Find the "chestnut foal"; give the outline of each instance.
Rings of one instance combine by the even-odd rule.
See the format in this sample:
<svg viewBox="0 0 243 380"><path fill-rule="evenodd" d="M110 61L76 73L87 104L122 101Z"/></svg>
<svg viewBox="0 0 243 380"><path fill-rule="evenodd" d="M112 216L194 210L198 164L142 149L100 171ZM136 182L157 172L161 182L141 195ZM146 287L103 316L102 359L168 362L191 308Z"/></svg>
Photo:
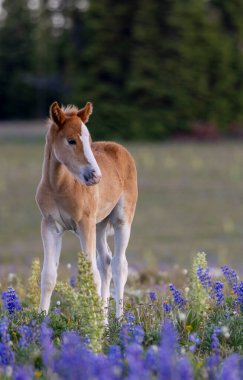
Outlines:
<svg viewBox="0 0 243 380"><path fill-rule="evenodd" d="M110 281L113 276L116 298L116 317L121 317L123 310L123 298L124 288L127 278L128 266L125 254L130 235L131 224L134 216L137 198L137 175L134 160L124 147L112 142L98 142L92 143L89 132L85 124L92 112L92 104L88 103L80 111L72 105L61 109L56 101L50 106L50 117L46 139L42 175L37 191L36 200L42 214L41 231L44 249L44 260L41 278L41 297L39 310L48 312L52 293L56 282L63 233L66 229L72 231L80 238L81 248L86 254L91 263L93 273L98 292L103 298L105 307L107 307L110 294ZM114 256L112 257L107 241L108 223L114 227Z"/></svg>

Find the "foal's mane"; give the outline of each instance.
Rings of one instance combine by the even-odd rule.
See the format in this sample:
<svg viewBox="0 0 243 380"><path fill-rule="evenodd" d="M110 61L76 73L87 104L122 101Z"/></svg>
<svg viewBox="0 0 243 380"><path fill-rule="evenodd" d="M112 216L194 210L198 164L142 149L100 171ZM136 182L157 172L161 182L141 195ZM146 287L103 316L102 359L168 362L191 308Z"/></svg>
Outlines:
<svg viewBox="0 0 243 380"><path fill-rule="evenodd" d="M65 106L62 106L61 109L67 116L71 116L76 115L78 111L78 107L77 107L74 105L69 105Z"/></svg>

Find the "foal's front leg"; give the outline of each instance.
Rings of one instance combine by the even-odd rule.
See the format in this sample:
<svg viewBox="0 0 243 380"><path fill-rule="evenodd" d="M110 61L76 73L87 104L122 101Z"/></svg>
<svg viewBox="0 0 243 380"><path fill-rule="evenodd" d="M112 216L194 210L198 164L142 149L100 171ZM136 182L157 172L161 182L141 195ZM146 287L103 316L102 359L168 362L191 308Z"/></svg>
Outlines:
<svg viewBox="0 0 243 380"><path fill-rule="evenodd" d="M81 246L82 251L86 254L88 259L91 263L94 281L96 285L98 295L101 295L101 281L100 274L97 267L96 252L96 223L94 219L88 218L83 221L79 223L79 230L78 232L80 240Z"/></svg>
<svg viewBox="0 0 243 380"><path fill-rule="evenodd" d="M52 218L43 218L41 225L41 231L43 243L44 251L44 260L42 272L41 277L41 296L39 308L39 312L44 311L47 313L49 309L51 296L56 283L58 264L59 266L59 260L61 249L62 240L62 236L63 230L58 228Z"/></svg>

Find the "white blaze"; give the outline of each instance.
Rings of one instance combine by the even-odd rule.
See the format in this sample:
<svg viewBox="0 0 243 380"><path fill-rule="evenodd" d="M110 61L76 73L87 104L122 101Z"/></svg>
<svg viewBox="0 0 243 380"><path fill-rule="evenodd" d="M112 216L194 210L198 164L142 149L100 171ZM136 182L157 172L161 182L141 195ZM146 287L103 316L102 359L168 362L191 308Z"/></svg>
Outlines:
<svg viewBox="0 0 243 380"><path fill-rule="evenodd" d="M90 143L89 132L85 124L83 123L81 123L81 134L80 138L82 142L83 146L84 154L86 159L94 170L95 170L95 174L98 176L101 176L101 172L96 160L91 149Z"/></svg>

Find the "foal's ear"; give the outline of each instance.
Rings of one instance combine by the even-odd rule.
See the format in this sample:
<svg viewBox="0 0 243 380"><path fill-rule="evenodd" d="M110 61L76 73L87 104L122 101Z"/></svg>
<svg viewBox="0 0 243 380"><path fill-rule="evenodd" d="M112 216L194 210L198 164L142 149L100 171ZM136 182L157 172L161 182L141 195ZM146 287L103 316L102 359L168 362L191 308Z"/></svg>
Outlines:
<svg viewBox="0 0 243 380"><path fill-rule="evenodd" d="M89 116L92 114L93 108L92 103L88 102L87 102L84 108L80 109L77 114L83 122L84 123L85 123L89 120Z"/></svg>
<svg viewBox="0 0 243 380"><path fill-rule="evenodd" d="M50 110L50 116L51 120L53 120L58 126L62 126L65 120L65 114L59 106L57 102L55 102L51 105Z"/></svg>

